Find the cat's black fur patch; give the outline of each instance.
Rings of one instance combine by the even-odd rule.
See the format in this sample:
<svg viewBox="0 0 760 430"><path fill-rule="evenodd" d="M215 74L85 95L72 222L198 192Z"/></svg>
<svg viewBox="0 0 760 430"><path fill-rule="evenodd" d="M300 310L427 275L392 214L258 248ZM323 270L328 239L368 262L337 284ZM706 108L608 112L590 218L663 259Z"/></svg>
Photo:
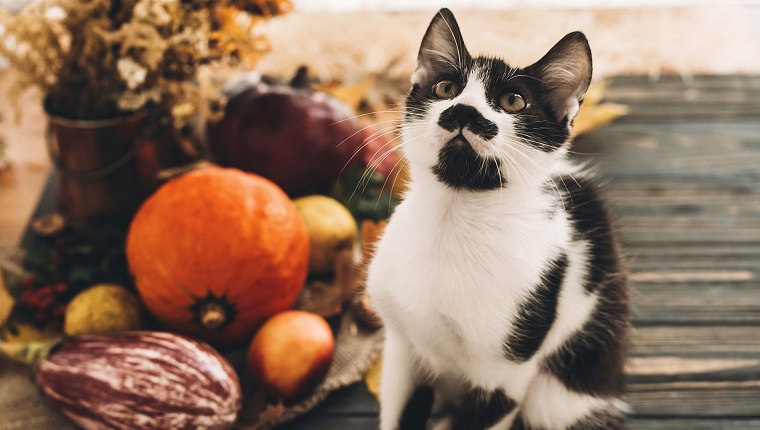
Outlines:
<svg viewBox="0 0 760 430"><path fill-rule="evenodd" d="M416 389L405 406L399 421L398 430L422 430L426 429L428 420L434 401L434 394L431 387L421 386Z"/></svg>
<svg viewBox="0 0 760 430"><path fill-rule="evenodd" d="M585 240L589 242L589 250L590 258L588 265L590 274L585 283L586 292L592 293L607 283L623 282L625 278L621 265L621 253L618 247L618 243L611 228L612 220L601 193L596 184L585 178L565 178L559 177L554 180L563 183L565 190L563 190L566 210L575 228L575 240Z"/></svg>
<svg viewBox="0 0 760 430"><path fill-rule="evenodd" d="M546 358L543 367L558 378L570 389L574 391L599 396L619 396L623 391L623 369L625 357L626 335L628 329L629 305L627 278L622 255L610 226L611 218L595 184L581 177L574 180L567 178L565 182L568 192L565 198L565 207L576 229L576 240L583 240L589 243L589 272L585 287L587 292L595 292L598 296L596 307L584 327L567 340L560 349Z"/></svg>
<svg viewBox="0 0 760 430"><path fill-rule="evenodd" d="M504 342L505 355L509 360L520 363L524 362L530 359L540 347L556 318L558 298L568 265L568 256L563 253L551 263L550 269L543 274L542 281L531 295L521 304L512 330Z"/></svg>
<svg viewBox="0 0 760 430"><path fill-rule="evenodd" d="M497 423L513 411L516 406L516 402L507 396L502 389L498 389L489 392L481 388L473 388L466 393L460 407L456 412L454 417L452 430L481 430L492 426Z"/></svg>
<svg viewBox="0 0 760 430"><path fill-rule="evenodd" d="M490 140L498 134L498 127L493 122L486 119L477 109L472 106L461 104L457 104L446 109L439 117L438 125L448 131L459 131L465 128L485 140Z"/></svg>
<svg viewBox="0 0 760 430"><path fill-rule="evenodd" d="M510 427L510 430L528 430L528 429L525 424L520 413L519 412L515 418L515 419Z"/></svg>
<svg viewBox="0 0 760 430"><path fill-rule="evenodd" d="M485 159L479 156L472 148L470 144L463 136L459 135L445 144L438 153L438 162L432 168L433 173L437 176L438 180L455 189L464 189L474 191L483 191L497 189L503 186L506 180L505 176L500 173L498 163L493 159Z"/></svg>

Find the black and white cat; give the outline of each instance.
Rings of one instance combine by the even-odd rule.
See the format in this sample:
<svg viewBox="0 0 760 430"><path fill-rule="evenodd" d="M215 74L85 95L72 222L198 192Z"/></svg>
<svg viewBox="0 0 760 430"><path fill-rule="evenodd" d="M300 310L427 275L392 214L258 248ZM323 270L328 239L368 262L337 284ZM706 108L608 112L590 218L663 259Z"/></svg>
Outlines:
<svg viewBox="0 0 760 430"><path fill-rule="evenodd" d="M402 148L410 166L411 187L391 217L369 269L367 289L386 329L381 387L381 430L425 428L433 403L443 415L436 428L471 429L621 429L625 406L620 400L627 329L629 325L628 282L620 251L597 186L587 174L567 161L569 131L592 77L591 53L584 34L577 32L566 35L540 60L527 68L514 68L499 59L469 55L452 12L443 8L433 19L422 42L405 113Z"/></svg>

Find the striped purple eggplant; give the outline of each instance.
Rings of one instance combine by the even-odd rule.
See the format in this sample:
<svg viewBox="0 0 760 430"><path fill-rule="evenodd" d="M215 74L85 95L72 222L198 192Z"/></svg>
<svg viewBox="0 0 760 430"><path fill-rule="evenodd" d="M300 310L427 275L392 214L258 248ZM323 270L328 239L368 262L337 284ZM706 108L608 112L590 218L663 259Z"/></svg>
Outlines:
<svg viewBox="0 0 760 430"><path fill-rule="evenodd" d="M201 342L175 334L159 332L127 332L106 336L84 336L63 340L41 364L37 374L37 382L47 401L84 429L227 429L232 427L242 403L239 380L231 365L211 347Z"/></svg>

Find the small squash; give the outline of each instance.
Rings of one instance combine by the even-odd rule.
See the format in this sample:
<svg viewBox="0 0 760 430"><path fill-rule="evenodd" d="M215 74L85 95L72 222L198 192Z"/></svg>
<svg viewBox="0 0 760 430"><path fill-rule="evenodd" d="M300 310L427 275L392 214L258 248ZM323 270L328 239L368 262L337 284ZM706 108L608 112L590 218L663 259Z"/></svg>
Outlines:
<svg viewBox="0 0 760 430"><path fill-rule="evenodd" d="M127 258L139 293L147 309L170 330L195 336L217 345L227 345L248 340L259 324L269 317L292 306L303 286L307 275L309 256L309 237L305 226L294 204L280 188L265 178L233 169L207 167L187 174L164 185L142 205L132 222L127 240Z"/></svg>

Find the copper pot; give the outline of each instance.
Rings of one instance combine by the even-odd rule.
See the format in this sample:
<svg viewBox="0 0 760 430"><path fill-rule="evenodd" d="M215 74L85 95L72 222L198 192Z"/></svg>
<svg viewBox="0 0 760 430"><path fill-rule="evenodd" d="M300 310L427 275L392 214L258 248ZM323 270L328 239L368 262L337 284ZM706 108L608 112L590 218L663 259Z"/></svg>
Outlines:
<svg viewBox="0 0 760 430"><path fill-rule="evenodd" d="M132 215L142 202L159 185L158 174L161 169L180 164L184 159L168 116L144 110L127 116L102 120L72 120L48 114L49 123L47 137L48 149L59 175L61 211L75 225L81 225L92 218L117 214Z"/></svg>

